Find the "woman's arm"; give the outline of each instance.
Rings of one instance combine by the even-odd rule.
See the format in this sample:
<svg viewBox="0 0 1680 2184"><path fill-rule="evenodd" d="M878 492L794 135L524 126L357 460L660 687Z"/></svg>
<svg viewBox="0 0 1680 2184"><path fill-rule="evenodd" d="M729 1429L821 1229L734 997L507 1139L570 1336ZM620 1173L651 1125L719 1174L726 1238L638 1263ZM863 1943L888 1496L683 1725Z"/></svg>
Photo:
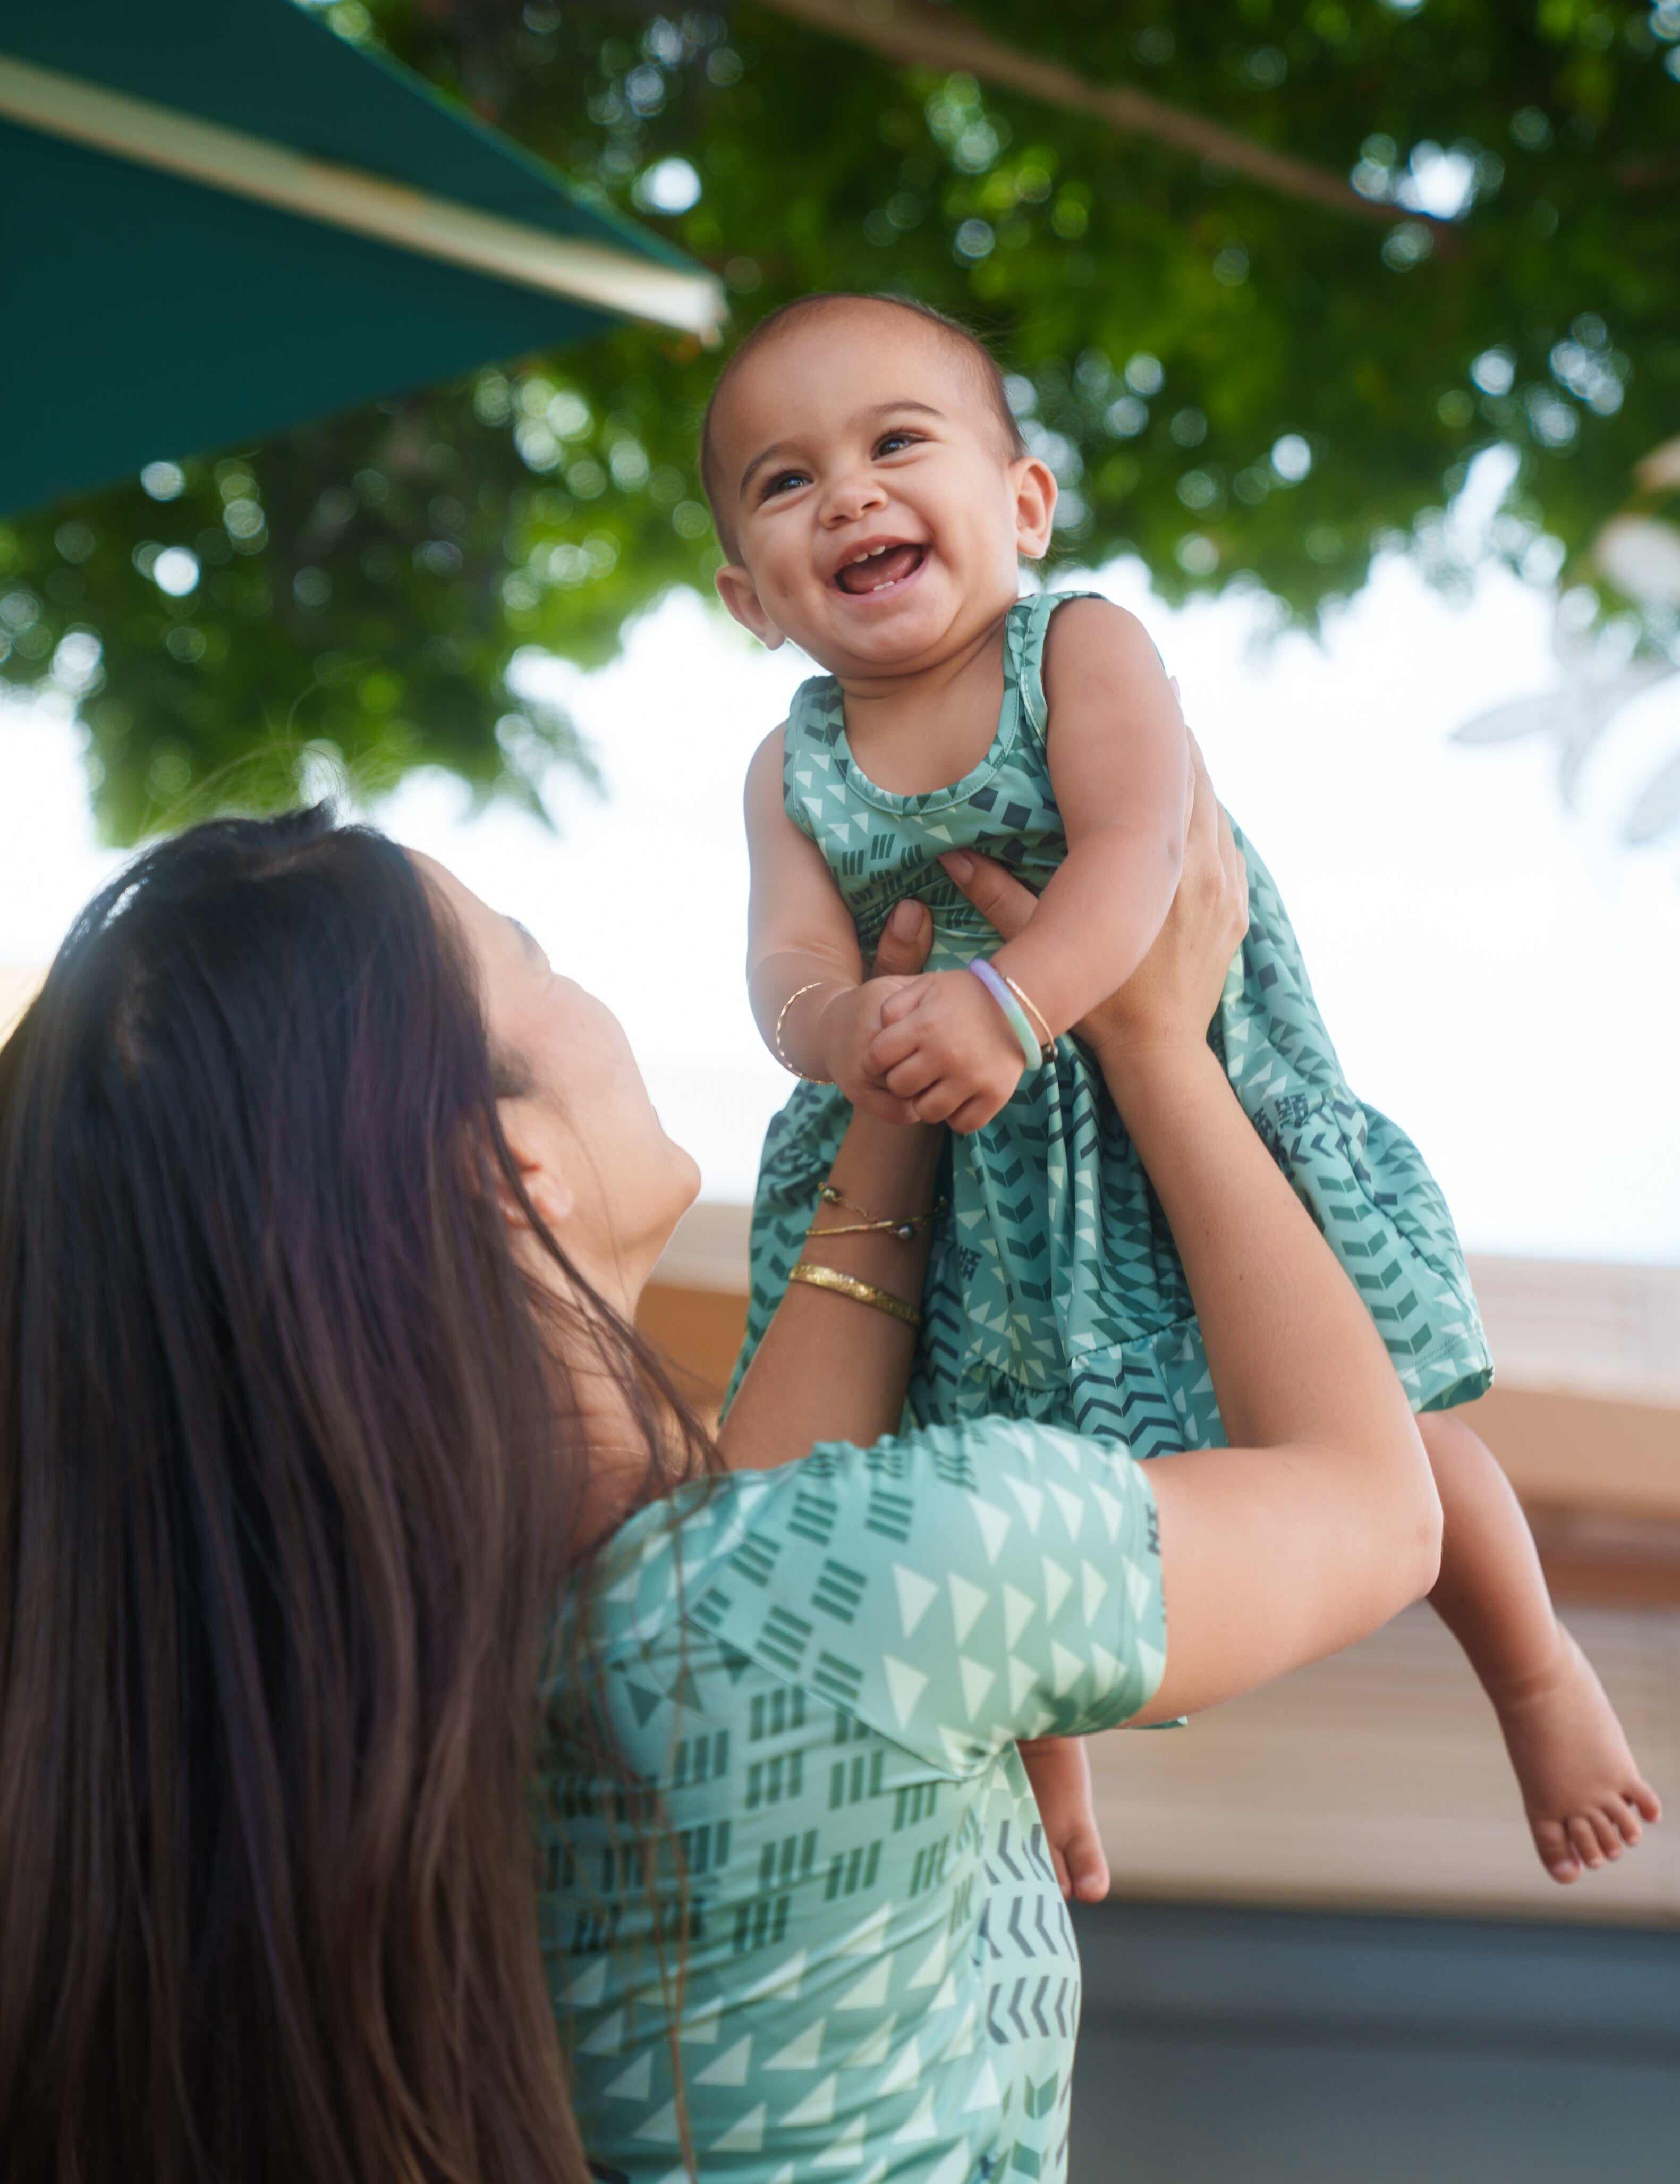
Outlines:
<svg viewBox="0 0 1680 2184"><path fill-rule="evenodd" d="M1240 857L1197 755L1184 878L1160 940L1129 986L1083 1025L1168 1219L1188 1278L1231 1448L1185 1452L1148 1465L1160 1515L1169 1637L1166 1674L1140 1721L1166 1719L1221 1701L1360 1639L1432 1587L1438 1563L1440 1510L1419 1435L1383 1346L1358 1295L1243 1113L1204 1035L1247 914ZM944 861L959 884L1005 933L1033 916L1032 898L999 868L971 857Z"/></svg>
<svg viewBox="0 0 1680 2184"><path fill-rule="evenodd" d="M820 1440L848 1440L864 1446L898 1429L917 1338L912 1326L868 1304L796 1282L790 1284L742 1381L718 1438L731 1468L770 1468L802 1456ZM830 1177L843 1196L872 1217L906 1219L929 1214L943 1131L937 1127L887 1122L855 1112ZM931 1238L925 1221L908 1243L881 1232L811 1238L801 1256L919 1307ZM931 940L932 922L925 905L909 900L896 906L876 953L876 975L889 978L919 970ZM827 1231L855 1226L864 1217L843 1206L813 1207L813 1225Z"/></svg>

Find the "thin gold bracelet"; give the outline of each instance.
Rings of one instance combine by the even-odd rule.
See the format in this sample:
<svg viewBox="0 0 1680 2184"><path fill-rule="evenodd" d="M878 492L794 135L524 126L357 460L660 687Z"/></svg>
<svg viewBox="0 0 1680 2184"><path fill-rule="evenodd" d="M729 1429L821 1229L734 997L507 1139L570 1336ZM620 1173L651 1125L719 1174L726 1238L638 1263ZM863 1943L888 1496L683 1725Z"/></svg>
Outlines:
<svg viewBox="0 0 1680 2184"><path fill-rule="evenodd" d="M1049 1030L1048 1021L1018 983L1006 973L1002 973L1004 982L1037 1028L1040 1034L1041 1054L1047 1060L1054 1050L1054 1038Z"/></svg>
<svg viewBox="0 0 1680 2184"><path fill-rule="evenodd" d="M831 1081L810 1077L796 1067L787 1056L782 1046L782 1032L787 1014L796 1001L827 982L824 980L811 981L798 989L785 1000L778 1014L773 1034L773 1045L776 1056L785 1069L805 1083L826 1084Z"/></svg>
<svg viewBox="0 0 1680 2184"><path fill-rule="evenodd" d="M908 1243L946 1211L946 1201L938 1200L926 1213L905 1217L876 1217L859 1203L846 1197L830 1180L821 1185L818 1195L820 1206L839 1207L861 1216L858 1223L821 1228L813 1224L804 1232L807 1237L880 1233L890 1235L896 1240Z"/></svg>
<svg viewBox="0 0 1680 2184"><path fill-rule="evenodd" d="M790 1280L845 1296L880 1311L914 1329L921 1327L924 1316L917 1307L882 1289L826 1266L802 1260L791 1269Z"/></svg>

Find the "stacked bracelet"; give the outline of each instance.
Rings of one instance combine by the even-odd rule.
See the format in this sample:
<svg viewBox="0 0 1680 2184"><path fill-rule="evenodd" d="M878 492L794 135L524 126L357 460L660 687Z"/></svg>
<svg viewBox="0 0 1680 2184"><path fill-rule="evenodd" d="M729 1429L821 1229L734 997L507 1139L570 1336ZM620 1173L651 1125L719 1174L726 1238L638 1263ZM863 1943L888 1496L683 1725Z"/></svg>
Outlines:
<svg viewBox="0 0 1680 2184"><path fill-rule="evenodd" d="M824 1182L818 1193L820 1205L838 1206L861 1217L857 1223L819 1228L813 1223L805 1233L808 1237L873 1234L890 1234L895 1240L909 1244L945 1209L945 1201L937 1201L927 1213L900 1217L878 1217L844 1195L832 1182Z"/></svg>
<svg viewBox="0 0 1680 2184"><path fill-rule="evenodd" d="M1005 973L1004 980L1031 1020L1039 1039L1042 1060L1049 1060L1054 1052L1055 1041L1047 1020L1018 982Z"/></svg>
<svg viewBox="0 0 1680 2184"><path fill-rule="evenodd" d="M801 1260L791 1269L790 1280L845 1296L880 1311L914 1329L922 1326L922 1313L915 1306L882 1289L826 1266Z"/></svg>
<svg viewBox="0 0 1680 2184"><path fill-rule="evenodd" d="M1036 1069L1045 1058L1039 1042L1017 996L1005 979L987 960L977 957L970 961L965 967L977 978L1000 1009L1019 1043L1026 1068Z"/></svg>

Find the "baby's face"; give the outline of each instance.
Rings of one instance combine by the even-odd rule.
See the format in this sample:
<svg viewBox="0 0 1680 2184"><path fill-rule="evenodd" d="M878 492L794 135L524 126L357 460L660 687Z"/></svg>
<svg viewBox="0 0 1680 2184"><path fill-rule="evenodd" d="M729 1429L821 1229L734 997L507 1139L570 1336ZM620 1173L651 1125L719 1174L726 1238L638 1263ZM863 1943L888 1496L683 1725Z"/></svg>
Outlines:
<svg viewBox="0 0 1680 2184"><path fill-rule="evenodd" d="M737 561L719 575L719 591L736 617L772 645L786 637L842 679L913 673L958 653L993 624L1017 598L1019 556L1041 554L1048 543L1055 483L1041 462L1012 458L977 370L954 343L899 309L863 303L818 311L750 358L732 380L714 421L714 447L737 538Z"/></svg>

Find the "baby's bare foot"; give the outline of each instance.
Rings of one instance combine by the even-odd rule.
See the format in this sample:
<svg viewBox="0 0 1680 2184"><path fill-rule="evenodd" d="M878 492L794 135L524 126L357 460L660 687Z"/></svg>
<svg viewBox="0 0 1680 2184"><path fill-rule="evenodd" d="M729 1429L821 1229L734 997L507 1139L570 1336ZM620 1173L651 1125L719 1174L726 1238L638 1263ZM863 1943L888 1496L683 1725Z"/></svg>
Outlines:
<svg viewBox="0 0 1680 2184"><path fill-rule="evenodd" d="M1525 1810L1541 1861L1554 1880L1566 1884L1616 1859L1641 1840L1643 1825L1661 1819L1661 1802L1640 1774L1622 1728L1595 1673L1572 1637L1560 1627L1558 1658L1551 1669L1516 1686L1489 1690L1523 1797Z"/></svg>

